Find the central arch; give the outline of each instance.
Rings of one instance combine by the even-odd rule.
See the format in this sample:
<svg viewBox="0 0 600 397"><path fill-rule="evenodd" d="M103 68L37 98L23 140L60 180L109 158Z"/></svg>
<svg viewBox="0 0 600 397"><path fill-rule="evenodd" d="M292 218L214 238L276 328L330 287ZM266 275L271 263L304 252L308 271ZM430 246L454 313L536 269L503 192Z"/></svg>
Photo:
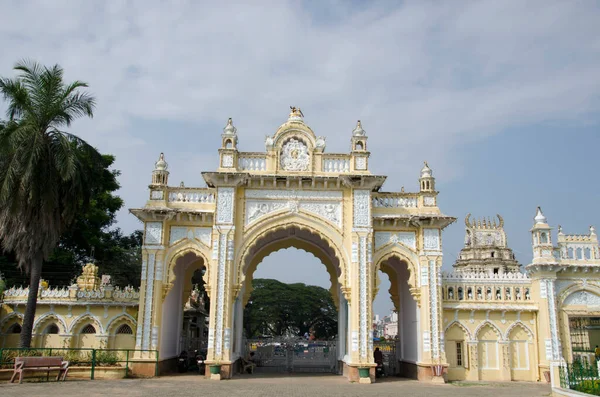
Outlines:
<svg viewBox="0 0 600 397"><path fill-rule="evenodd" d="M275 252L292 247L302 250L315 256L326 267L331 283L330 292L338 310L338 332L337 355L338 362L343 360L347 352L348 316L348 301L345 295L348 291L345 278L347 274L347 256L343 250L341 233L327 223L301 212L286 214L261 222L246 232L235 266L235 278L238 292L234 304L234 355L243 355L243 326L243 310L251 294L253 275L257 268L264 258Z"/></svg>

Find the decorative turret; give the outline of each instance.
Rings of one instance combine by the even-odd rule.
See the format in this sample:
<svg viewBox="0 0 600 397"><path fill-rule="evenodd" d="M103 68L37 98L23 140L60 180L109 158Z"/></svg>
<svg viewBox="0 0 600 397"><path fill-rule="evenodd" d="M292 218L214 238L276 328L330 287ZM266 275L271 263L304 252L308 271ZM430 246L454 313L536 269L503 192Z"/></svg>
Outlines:
<svg viewBox="0 0 600 397"><path fill-rule="evenodd" d="M547 219L544 215L540 207L537 207L536 215L534 218L534 225L531 230L532 236L533 258L533 264L537 264L554 262L552 238L551 233L551 227L547 224Z"/></svg>
<svg viewBox="0 0 600 397"><path fill-rule="evenodd" d="M155 167L152 173L152 186L168 186L168 175L169 177L168 165L164 157L164 153L160 153L159 160L155 163Z"/></svg>
<svg viewBox="0 0 600 397"><path fill-rule="evenodd" d="M295 122L299 122L304 123L303 119L304 115L299 107L291 106L290 107L291 111L288 118L288 121Z"/></svg>
<svg viewBox="0 0 600 397"><path fill-rule="evenodd" d="M432 171L427 162L425 161L421 172L419 180L420 184L420 192L435 192L435 179L433 176Z"/></svg>
<svg viewBox="0 0 600 397"><path fill-rule="evenodd" d="M101 282L99 277L97 276L98 272L98 266L91 263L87 263L83 268L82 274L77 279L77 285L80 289L85 290L95 290L99 288Z"/></svg>
<svg viewBox="0 0 600 397"><path fill-rule="evenodd" d="M520 264L516 261L514 253L507 245L507 241L506 234L503 228L504 224L503 218L497 214L498 223L495 219L479 219L471 220L471 214L468 214L465 219L466 232L465 237L465 246L461 251L459 257L454 265L457 272L482 272L490 274L494 274L515 273L520 271Z"/></svg>
<svg viewBox="0 0 600 397"><path fill-rule="evenodd" d="M359 171L368 171L368 166L367 161L370 154L367 150L367 138L366 132L363 128L360 120L358 120L356 126L352 132L351 145L351 153L353 157L354 170Z"/></svg>
<svg viewBox="0 0 600 397"><path fill-rule="evenodd" d="M237 147L238 141L237 132L237 128L233 125L232 118L229 118L226 125L223 129L222 138L222 146L219 150L220 156L220 168L234 168L234 166L237 162Z"/></svg>

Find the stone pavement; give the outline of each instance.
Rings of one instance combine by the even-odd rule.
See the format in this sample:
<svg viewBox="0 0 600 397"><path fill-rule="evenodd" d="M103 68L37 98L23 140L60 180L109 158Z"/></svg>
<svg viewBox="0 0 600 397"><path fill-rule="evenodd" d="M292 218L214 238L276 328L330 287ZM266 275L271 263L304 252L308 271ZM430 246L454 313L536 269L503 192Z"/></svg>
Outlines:
<svg viewBox="0 0 600 397"><path fill-rule="evenodd" d="M465 383L438 385L397 378L386 379L375 384L367 385L351 384L342 376L295 375L291 376L273 375L268 376L262 375L238 377L232 380L222 381L210 381L198 375L171 376L152 379L100 380L93 381L85 380L76 380L64 382L28 382L21 385L2 382L0 388L0 396L55 396L59 397L134 396L152 397L157 396L179 397L188 396L234 397L281 396L289 397L304 396L316 397L323 396L331 397L408 396L412 397L461 396L483 396L490 397L521 396L534 397L551 395L549 386L545 384L527 383Z"/></svg>

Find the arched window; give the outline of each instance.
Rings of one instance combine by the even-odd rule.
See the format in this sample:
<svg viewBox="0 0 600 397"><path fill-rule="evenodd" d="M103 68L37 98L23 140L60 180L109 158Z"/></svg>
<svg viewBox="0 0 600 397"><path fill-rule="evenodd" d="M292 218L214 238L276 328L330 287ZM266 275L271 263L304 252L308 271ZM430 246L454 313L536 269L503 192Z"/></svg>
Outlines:
<svg viewBox="0 0 600 397"><path fill-rule="evenodd" d="M232 147L232 142L229 138L227 141L226 139L225 146L227 149L231 149Z"/></svg>
<svg viewBox="0 0 600 397"><path fill-rule="evenodd" d="M53 323L49 325L45 328L44 334L59 334L59 330L58 326L54 323Z"/></svg>
<svg viewBox="0 0 600 397"><path fill-rule="evenodd" d="M541 232L540 242L541 244L545 244L548 243L548 237L547 233L543 232L542 234Z"/></svg>
<svg viewBox="0 0 600 397"><path fill-rule="evenodd" d="M133 334L132 330L130 326L126 324L123 324L117 329L116 334Z"/></svg>
<svg viewBox="0 0 600 397"><path fill-rule="evenodd" d="M363 150L363 146L364 147L362 143L363 142L357 142L355 148L355 150Z"/></svg>
<svg viewBox="0 0 600 397"><path fill-rule="evenodd" d="M84 334L94 334L96 333L96 329L95 328L92 324L88 324L82 329L81 333Z"/></svg>
<svg viewBox="0 0 600 397"><path fill-rule="evenodd" d="M8 329L8 333L11 334L20 334L22 329L21 325L17 323L15 323Z"/></svg>

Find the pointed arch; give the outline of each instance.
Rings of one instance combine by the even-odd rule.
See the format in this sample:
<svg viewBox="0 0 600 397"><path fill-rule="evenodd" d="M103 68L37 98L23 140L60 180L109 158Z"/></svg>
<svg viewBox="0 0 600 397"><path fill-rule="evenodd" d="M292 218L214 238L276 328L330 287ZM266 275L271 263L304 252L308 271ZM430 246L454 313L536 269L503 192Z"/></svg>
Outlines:
<svg viewBox="0 0 600 397"><path fill-rule="evenodd" d="M501 331L495 324L488 320L486 320L478 326L475 330L473 334L476 339L479 340L479 335L481 331L486 325L490 327L498 337L498 341L504 341L504 339L503 335Z"/></svg>
<svg viewBox="0 0 600 397"><path fill-rule="evenodd" d="M33 334L41 334L45 328L48 324L48 320L53 320L59 327L59 334L66 334L68 329L66 322L62 316L53 312L49 312L44 314L38 318L34 321L33 330Z"/></svg>
<svg viewBox="0 0 600 397"><path fill-rule="evenodd" d="M580 292L587 292L596 295L600 297L600 287L592 284L584 284L580 281L574 283L565 289L561 291L557 298L558 305L561 307L565 305L566 299L575 293Z"/></svg>
<svg viewBox="0 0 600 397"><path fill-rule="evenodd" d="M466 340L473 340L473 336L467 327L459 321L457 320L453 320L444 330L444 334L446 335L450 329L454 326L460 328L468 339Z"/></svg>
<svg viewBox="0 0 600 397"><path fill-rule="evenodd" d="M108 322L106 328L106 333L109 335L113 335L118 327L124 324L128 324L135 334L135 332L137 325L136 319L127 313L121 313L112 317Z"/></svg>
<svg viewBox="0 0 600 397"><path fill-rule="evenodd" d="M409 274L408 282L411 294L416 302L420 304L420 293L417 282L418 268L419 259L411 249L400 244L388 244L374 254L373 262L375 265L372 270L373 272L372 276L374 280L378 280L377 276L379 270L385 271L392 280L392 278L388 270L386 271L386 266L381 266L391 258L394 257L398 258L401 262L405 262L407 266Z"/></svg>
<svg viewBox="0 0 600 397"><path fill-rule="evenodd" d="M244 287L247 275L252 273L263 258L269 254L280 249L291 247L297 247L313 254L324 263L332 279L336 278L338 284L343 292L349 283L346 279L348 273L347 270L348 256L342 244L343 237L337 229L324 220L301 210L292 213L288 210L287 212L267 217L256 222L244 233L243 243L237 252L235 264L234 283L238 292Z"/></svg>
<svg viewBox="0 0 600 397"><path fill-rule="evenodd" d="M97 334L105 334L104 328L100 320L94 315L88 312L82 314L75 319L71 324L69 328L68 333L72 334L79 333L83 327L90 323L94 324L96 328Z"/></svg>
<svg viewBox="0 0 600 397"><path fill-rule="evenodd" d="M168 249L165 255L165 260L163 265L167 267L165 272L163 274L163 299L173 287L176 279L175 268L178 259L190 253L194 254L196 256L202 261L202 265L207 269L203 277L207 287L207 292L210 292L210 287L209 283L210 277L210 248L197 240L181 239L179 242Z"/></svg>
<svg viewBox="0 0 600 397"><path fill-rule="evenodd" d="M24 316L22 313L13 312L4 317L0 323L0 332L4 334L5 333L7 332L8 327L13 325L15 323L22 325L23 320Z"/></svg>
<svg viewBox="0 0 600 397"><path fill-rule="evenodd" d="M505 335L504 340L510 340L510 335L514 329L518 328L519 327L523 329L527 334L531 342L534 338L534 335L532 331L526 324L521 321L516 321L507 328Z"/></svg>

